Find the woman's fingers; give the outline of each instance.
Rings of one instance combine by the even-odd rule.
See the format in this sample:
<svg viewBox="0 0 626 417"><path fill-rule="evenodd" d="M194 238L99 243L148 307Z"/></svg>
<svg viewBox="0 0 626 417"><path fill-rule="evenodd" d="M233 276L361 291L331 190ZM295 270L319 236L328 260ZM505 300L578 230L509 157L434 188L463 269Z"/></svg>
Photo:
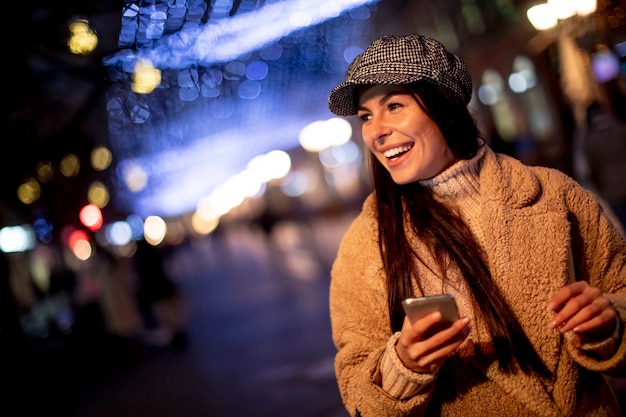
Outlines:
<svg viewBox="0 0 626 417"><path fill-rule="evenodd" d="M562 287L550 300L548 304L548 308L556 313L549 324L549 328L553 329L558 328L563 333L572 330L579 332L593 334L603 334L609 332L613 329L615 320L615 312L612 308L608 300L602 296L601 290L590 286L586 281L580 281Z"/></svg>
<svg viewBox="0 0 626 417"><path fill-rule="evenodd" d="M574 326L572 330L577 333L584 333L590 336L596 335L601 336L606 336L614 330L616 321L616 311L609 307L603 310L600 314L593 316L588 319L583 321L579 324Z"/></svg>
<svg viewBox="0 0 626 417"><path fill-rule="evenodd" d="M566 303L571 299L583 293L588 286L587 282L583 281L579 281L574 283L566 285L560 288L550 299L548 304L548 308L550 311L559 312Z"/></svg>
<svg viewBox="0 0 626 417"><path fill-rule="evenodd" d="M435 332L432 331L440 323L441 313L434 312L410 324L406 319L396 349L399 357L407 368L420 372L431 372L442 365L445 360L451 355L466 338L470 331L469 319L465 318L460 319L443 329Z"/></svg>
<svg viewBox="0 0 626 417"><path fill-rule="evenodd" d="M552 329L558 327L564 328L568 321L584 308L593 302L595 298L601 295L600 290L589 287L587 283L583 281L567 285L561 288L549 301L548 308L556 313L549 325ZM568 330L574 327L569 326Z"/></svg>

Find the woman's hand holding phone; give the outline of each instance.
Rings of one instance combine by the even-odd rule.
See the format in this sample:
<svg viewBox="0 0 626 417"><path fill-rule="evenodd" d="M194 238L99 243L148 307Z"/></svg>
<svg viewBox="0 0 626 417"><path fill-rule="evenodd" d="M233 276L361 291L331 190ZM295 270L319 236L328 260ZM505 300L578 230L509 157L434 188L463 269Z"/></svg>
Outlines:
<svg viewBox="0 0 626 417"><path fill-rule="evenodd" d="M422 297L403 301L403 306L407 314L405 318L399 339L396 346L396 350L400 359L407 368L420 373L430 373L435 372L469 335L470 327L468 318L459 318L458 311L452 295L445 295Z"/></svg>

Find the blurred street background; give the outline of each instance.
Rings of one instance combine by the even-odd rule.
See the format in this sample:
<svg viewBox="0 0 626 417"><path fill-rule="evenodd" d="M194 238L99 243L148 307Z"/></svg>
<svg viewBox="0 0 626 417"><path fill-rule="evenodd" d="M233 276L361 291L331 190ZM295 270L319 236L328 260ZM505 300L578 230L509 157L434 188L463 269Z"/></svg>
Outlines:
<svg viewBox="0 0 626 417"><path fill-rule="evenodd" d="M325 106L328 93L343 77L349 63L379 35L417 32L437 38L467 61L475 88L470 106L491 148L532 164L558 168L598 194L619 227L626 218L626 147L623 130L626 122L626 2L622 0L448 0L440 1L368 0L196 0L80 1L48 2L36 0L13 5L7 39L9 77L5 87L5 130L0 156L0 372L5 388L0 415L81 417L116 416L150 417L251 416L333 417L346 415L336 387L327 300L330 267L342 235L370 189L359 127L354 120L334 117ZM606 129L598 134L604 152L587 144L595 116ZM623 402L626 397L625 380L612 380Z"/></svg>

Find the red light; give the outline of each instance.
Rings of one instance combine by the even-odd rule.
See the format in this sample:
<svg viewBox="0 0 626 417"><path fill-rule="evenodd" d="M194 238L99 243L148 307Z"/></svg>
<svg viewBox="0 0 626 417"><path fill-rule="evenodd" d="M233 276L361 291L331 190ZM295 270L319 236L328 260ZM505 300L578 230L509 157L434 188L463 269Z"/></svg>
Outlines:
<svg viewBox="0 0 626 417"><path fill-rule="evenodd" d="M74 251L77 244L81 241L85 241L89 242L89 238L86 232L82 230L73 230L69 236L68 241L68 247L73 251Z"/></svg>
<svg viewBox="0 0 626 417"><path fill-rule="evenodd" d="M89 204L81 209L79 216L81 223L92 231L96 231L100 229L103 224L103 219L101 211L99 207L93 204Z"/></svg>

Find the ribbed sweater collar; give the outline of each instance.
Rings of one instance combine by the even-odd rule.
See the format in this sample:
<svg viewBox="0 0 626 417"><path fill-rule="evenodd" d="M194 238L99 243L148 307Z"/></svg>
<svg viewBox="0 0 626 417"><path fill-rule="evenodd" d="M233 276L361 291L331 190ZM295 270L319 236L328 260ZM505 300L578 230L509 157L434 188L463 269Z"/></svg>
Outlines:
<svg viewBox="0 0 626 417"><path fill-rule="evenodd" d="M468 160L460 160L431 179L419 181L420 185L432 189L435 195L445 199L452 198L456 199L461 198L476 197L479 193L480 189L479 182L479 175L483 159L486 152L486 146L482 145L479 149L476 155L472 158Z"/></svg>

